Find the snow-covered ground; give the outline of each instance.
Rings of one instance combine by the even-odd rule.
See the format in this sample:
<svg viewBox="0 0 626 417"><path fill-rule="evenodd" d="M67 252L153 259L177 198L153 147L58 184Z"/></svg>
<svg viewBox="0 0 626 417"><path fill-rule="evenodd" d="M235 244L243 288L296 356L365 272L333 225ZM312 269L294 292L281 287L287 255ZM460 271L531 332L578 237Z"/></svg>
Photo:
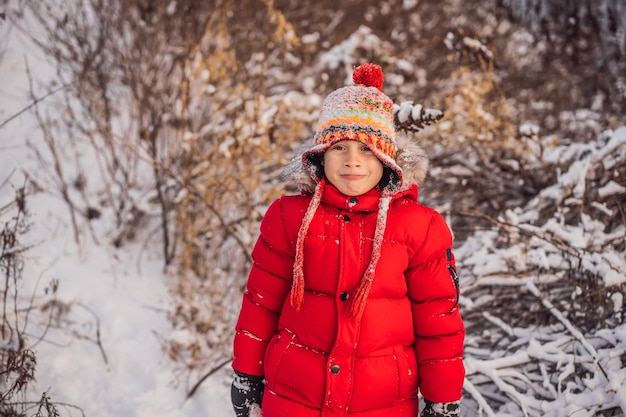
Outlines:
<svg viewBox="0 0 626 417"><path fill-rule="evenodd" d="M230 367L225 367L203 383L193 397L185 401L186 392L193 381L175 381L175 373L164 356L160 343L162 335L170 336L171 326L166 317L169 300L160 252L131 245L117 250L108 243L96 244L86 235L75 244L67 206L54 190L49 189L27 196L31 227L23 242L33 246L26 253L25 268L19 290L20 298L34 298L33 304L44 314L32 314L25 331L29 346L34 346L37 358L36 381L28 390L29 399L36 400L46 391L53 402L66 404L57 408L65 415L81 416L80 407L86 416L193 416L230 417L232 413L229 399ZM15 31L9 31L9 25L0 25L0 37L7 47L0 61L0 124L31 104L27 66L35 80L47 80L55 72L27 39ZM25 184L24 173L42 170L28 145L42 146L42 139L32 111L26 111L0 127L0 185L0 208L14 199L15 189ZM52 317L51 326L44 335L45 324L40 321L48 316ZM55 281L59 283L56 295L51 295L50 289ZM47 103L44 99L39 105L44 109Z"/></svg>

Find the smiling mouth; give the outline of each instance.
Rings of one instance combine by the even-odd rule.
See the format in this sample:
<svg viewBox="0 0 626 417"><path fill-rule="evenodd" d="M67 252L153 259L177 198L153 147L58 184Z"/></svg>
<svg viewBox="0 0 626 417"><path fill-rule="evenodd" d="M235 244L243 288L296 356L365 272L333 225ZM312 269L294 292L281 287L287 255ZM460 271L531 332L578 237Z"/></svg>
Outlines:
<svg viewBox="0 0 626 417"><path fill-rule="evenodd" d="M342 178L350 180L355 180L364 178L364 175L354 174L344 174L346 175L341 175Z"/></svg>

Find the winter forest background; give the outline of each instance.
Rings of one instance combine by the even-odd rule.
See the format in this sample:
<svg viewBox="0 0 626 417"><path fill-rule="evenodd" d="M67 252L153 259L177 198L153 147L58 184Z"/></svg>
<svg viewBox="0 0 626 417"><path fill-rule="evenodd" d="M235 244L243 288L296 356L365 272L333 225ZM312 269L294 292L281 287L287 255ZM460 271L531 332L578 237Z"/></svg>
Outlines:
<svg viewBox="0 0 626 417"><path fill-rule="evenodd" d="M349 83L353 66L366 62L380 63L386 74L384 90L399 106L398 121L403 131L427 149L433 167L420 193L421 202L441 210L453 228L467 332L465 393L462 404L464 416L626 416L626 212L626 2L622 0L371 0L298 2L281 0L204 1L184 0L0 0L0 265L0 416L231 416L229 393L232 331L250 263L250 254L264 209L284 191L280 169L312 133L321 101L330 91ZM421 123L401 109L420 115L419 109L440 109L445 115L438 123Z"/></svg>

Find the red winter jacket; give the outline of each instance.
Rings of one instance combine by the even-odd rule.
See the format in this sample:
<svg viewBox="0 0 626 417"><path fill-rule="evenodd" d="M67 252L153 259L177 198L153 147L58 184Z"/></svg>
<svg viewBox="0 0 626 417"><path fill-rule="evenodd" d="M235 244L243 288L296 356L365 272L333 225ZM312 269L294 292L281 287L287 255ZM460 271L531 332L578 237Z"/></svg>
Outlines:
<svg viewBox="0 0 626 417"><path fill-rule="evenodd" d="M442 216L432 209L417 203L417 186L394 195L390 205L379 261L361 320L350 319L347 309L348 301L369 263L380 196L377 188L359 197L356 204L330 184L325 184L321 203L312 220L304 242L304 261L305 297L299 312L289 301L297 236L311 195L281 197L270 206L261 224L261 234L253 251L253 264L236 329L233 369L247 374L265 376L266 384L262 407L264 417L309 417L332 416L370 417L416 417L418 413L418 387L424 397L437 403L460 400L464 377L463 354L464 328L458 306L458 284L455 280L451 233Z"/></svg>

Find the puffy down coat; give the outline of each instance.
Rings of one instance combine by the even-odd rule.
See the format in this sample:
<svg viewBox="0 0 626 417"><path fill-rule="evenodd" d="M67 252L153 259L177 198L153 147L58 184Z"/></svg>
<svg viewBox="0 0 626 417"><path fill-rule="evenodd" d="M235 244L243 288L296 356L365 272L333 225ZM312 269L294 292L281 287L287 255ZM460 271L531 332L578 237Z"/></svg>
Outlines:
<svg viewBox="0 0 626 417"><path fill-rule="evenodd" d="M312 220L304 241L304 260L305 296L300 309L296 310L289 301L297 235L312 196L306 195L281 197L270 206L261 225L261 233L253 252L253 262L236 329L233 368L247 374L265 376L266 385L262 408L264 417L309 417L332 416L371 417L416 417L418 413L418 388L429 401L446 402L460 400L464 376L463 355L464 328L458 306L458 281L456 277L451 233L441 214L418 203L416 185L394 195L390 204L380 257L364 311L360 319L349 318L347 305L369 262L381 194L375 189L357 198L344 196L332 184L325 184L320 205Z"/></svg>

